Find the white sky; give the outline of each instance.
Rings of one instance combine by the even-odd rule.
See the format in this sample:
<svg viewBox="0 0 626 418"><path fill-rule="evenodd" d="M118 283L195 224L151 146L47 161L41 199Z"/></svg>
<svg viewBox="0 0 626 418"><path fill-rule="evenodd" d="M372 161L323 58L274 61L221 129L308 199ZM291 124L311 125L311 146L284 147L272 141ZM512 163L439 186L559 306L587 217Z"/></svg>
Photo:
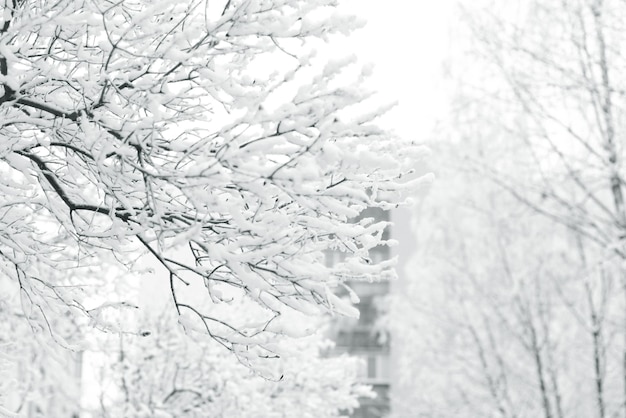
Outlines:
<svg viewBox="0 0 626 418"><path fill-rule="evenodd" d="M349 43L355 50L361 61L375 63L372 86L386 98L399 101L399 105L384 119L383 124L393 129L404 138L421 141L430 134L437 117L444 108L446 101L446 95L442 79L444 61L450 49L449 40L449 31L454 0L341 0L344 7L351 12L368 20L368 25L351 36Z"/></svg>

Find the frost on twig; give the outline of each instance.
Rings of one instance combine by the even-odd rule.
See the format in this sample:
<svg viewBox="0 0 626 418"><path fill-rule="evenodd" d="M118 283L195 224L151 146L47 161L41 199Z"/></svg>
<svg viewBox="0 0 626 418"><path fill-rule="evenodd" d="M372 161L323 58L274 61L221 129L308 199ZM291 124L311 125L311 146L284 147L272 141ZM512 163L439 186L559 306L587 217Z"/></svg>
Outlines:
<svg viewBox="0 0 626 418"><path fill-rule="evenodd" d="M357 83L343 83L353 70L349 61L329 65L317 75L313 50L316 38L324 39L355 26L356 20L336 14L333 1L231 1L220 11L213 2L129 1L122 2L61 0L54 3L28 0L4 3L0 42L0 193L0 269L21 291L24 305L42 320L48 313L63 309L84 314L98 322L89 298L98 265L106 260L131 266L139 251L146 252L167 271L173 307L188 325L200 327L232 350L268 342L264 334L294 334L277 319L286 308L314 315L325 311L353 315L358 313L333 295L333 289L345 280L346 268L355 277L386 277L392 269L388 264L364 265L368 250L379 244L385 223L349 223L366 207L394 208L410 190L421 187L422 177L406 180L418 150L378 128L374 122L381 110L361 110L370 94ZM183 289L199 285L206 289L213 304L240 298L253 299L266 313L259 325L231 324L211 315L204 305L185 300ZM346 261L337 269L324 266L322 252L331 249L346 252Z"/></svg>

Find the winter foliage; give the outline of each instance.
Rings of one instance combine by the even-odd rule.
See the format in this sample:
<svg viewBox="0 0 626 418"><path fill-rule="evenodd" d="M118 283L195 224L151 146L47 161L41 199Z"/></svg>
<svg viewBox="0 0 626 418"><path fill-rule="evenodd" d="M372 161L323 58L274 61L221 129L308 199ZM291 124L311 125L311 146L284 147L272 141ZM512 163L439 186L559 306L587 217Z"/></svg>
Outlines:
<svg viewBox="0 0 626 418"><path fill-rule="evenodd" d="M358 316L356 309L333 293L347 279L370 280L393 277L392 262L371 263L368 250L382 243L382 233L387 224L370 218L351 222L365 207L393 208L402 203L407 193L419 188L429 177L411 175L411 168L424 152L377 127L374 120L389 107L374 105L361 83L371 69L360 69L352 57L331 60L315 55L338 35L347 34L361 24L354 17L339 15L332 0L125 1L89 0L6 0L1 4L0 51L0 281L10 303L11 321L22 320L37 337L79 352L87 346L80 337L86 328L119 335L128 332L117 319L137 315L124 283L146 254L168 276L169 308L188 333L201 331L249 367L257 358L270 359L281 356L280 338L302 337L315 331L291 324L290 315L319 316L325 313ZM256 307L255 315L218 316L215 306L236 306L242 302ZM334 267L325 266L323 251L344 251L346 259ZM58 323L60 317L74 327L70 333Z"/></svg>
<svg viewBox="0 0 626 418"><path fill-rule="evenodd" d="M445 139L437 145L439 183L429 203L423 206L420 249L413 265L419 279L406 284L393 307L395 318L406 319L391 323L401 355L399 387L415 396L410 403L398 395L395 412L400 416L447 417L485 416L562 418L571 417L617 417L626 414L626 308L624 172L624 54L626 9L623 2L608 0L583 0L552 2L529 0L500 2L488 0L463 8L459 17L463 24L459 32L467 48L452 60L454 99Z"/></svg>
<svg viewBox="0 0 626 418"><path fill-rule="evenodd" d="M362 108L369 94L358 86L363 74L353 70L354 83L343 85L345 62L332 62L316 73L313 61L315 38L328 39L333 33L354 28L354 19L334 14L331 1L230 1L218 8L214 2L128 1L124 2L56 1L8 1L3 8L4 22L0 36L2 152L1 258L4 276L21 289L23 303L30 316L45 316L57 303L90 314L79 291L83 275L75 274L102 255L127 264L140 251L148 251L169 273L173 306L180 314L193 317L226 346L234 339L251 343L266 327L231 329L177 298L177 289L194 281L203 283L215 303L222 302L221 288L233 288L267 308L269 321L287 307L312 314L322 310L356 316L354 310L333 296L332 289L342 282L346 274L367 278L390 275L389 264L365 265L368 250L379 243L384 224L368 219L353 225L347 221L366 207L394 208L402 192L423 180L404 181L403 161L412 154L397 155L405 146L371 123L380 110ZM344 264L329 269L323 265L321 251L331 248L349 254Z"/></svg>
<svg viewBox="0 0 626 418"><path fill-rule="evenodd" d="M103 383L110 381L123 382L115 392L106 389L111 387L103 384L99 396L102 402L94 409L103 416L148 417L283 417L296 413L303 417L337 417L357 406L357 396L373 396L368 388L356 383L357 360L345 357L321 358L320 353L328 349L330 344L318 335L287 342L285 348L294 352L281 366L280 374L276 380L269 380L257 371L238 362L236 358L204 333L184 332L170 312L140 320L142 326L154 330L150 336L124 335L107 349L118 354L102 365L98 374Z"/></svg>

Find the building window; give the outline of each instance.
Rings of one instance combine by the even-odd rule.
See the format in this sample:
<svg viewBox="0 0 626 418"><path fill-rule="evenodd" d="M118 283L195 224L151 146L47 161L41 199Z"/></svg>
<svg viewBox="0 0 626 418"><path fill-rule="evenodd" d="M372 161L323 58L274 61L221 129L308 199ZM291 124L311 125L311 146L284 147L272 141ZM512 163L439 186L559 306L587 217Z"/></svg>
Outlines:
<svg viewBox="0 0 626 418"><path fill-rule="evenodd" d="M377 360L376 356L368 356L367 359L367 378L370 379L375 379L377 376Z"/></svg>
<svg viewBox="0 0 626 418"><path fill-rule="evenodd" d="M368 354L361 355L362 363L362 368L359 372L358 375L364 383L371 384L389 384L390 376L390 363L388 354L376 353L372 353Z"/></svg>

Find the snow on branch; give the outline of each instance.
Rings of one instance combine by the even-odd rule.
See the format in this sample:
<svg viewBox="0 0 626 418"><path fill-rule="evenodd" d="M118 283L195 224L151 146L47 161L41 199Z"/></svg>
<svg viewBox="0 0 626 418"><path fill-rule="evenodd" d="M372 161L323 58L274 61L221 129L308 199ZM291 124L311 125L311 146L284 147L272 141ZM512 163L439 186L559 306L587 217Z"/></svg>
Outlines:
<svg viewBox="0 0 626 418"><path fill-rule="evenodd" d="M262 335L284 334L290 329L271 322L288 308L309 314L327 311L355 316L355 310L333 296L333 288L341 284L346 273L324 265L322 251L339 248L347 253L352 276L382 278L392 267L387 263L363 266L368 250L380 243L382 224L362 225L348 222L367 207L391 208L403 202L407 189L420 188L424 178L405 180L420 151L377 127L373 121L384 109L361 111L369 96L359 83L340 84L352 65L350 60L331 65L315 76L314 40L349 30L357 24L354 18L337 15L331 1L228 1L223 10L216 9L213 2L129 1L119 2L62 0L55 2L27 0L5 4L0 37L0 142L0 256L2 273L19 285L30 304L45 313L55 304L90 314L80 272L86 265L107 257L128 265L138 252L147 251L169 274L173 308L234 351L236 344L262 346L270 340ZM215 304L243 297L256 301L267 313L260 325L230 324L208 314L206 307L184 300L181 289L200 283Z"/></svg>

